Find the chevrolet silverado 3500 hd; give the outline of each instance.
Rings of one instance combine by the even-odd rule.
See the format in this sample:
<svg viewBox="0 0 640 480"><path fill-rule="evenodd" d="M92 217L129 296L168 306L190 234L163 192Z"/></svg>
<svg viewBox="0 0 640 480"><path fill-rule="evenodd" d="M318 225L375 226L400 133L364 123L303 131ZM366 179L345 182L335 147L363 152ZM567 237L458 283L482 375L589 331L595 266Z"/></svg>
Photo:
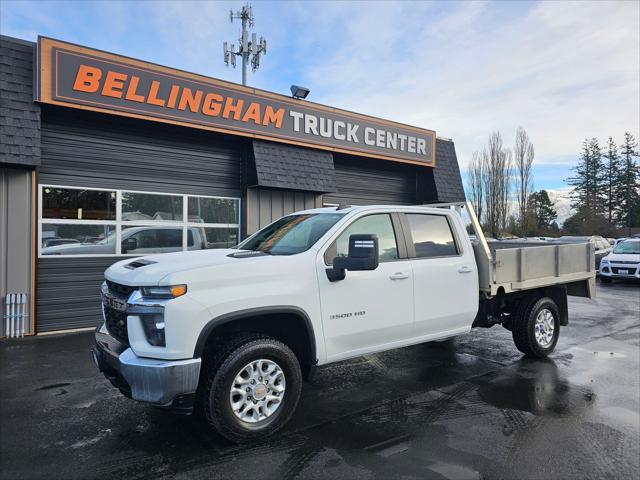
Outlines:
<svg viewBox="0 0 640 480"><path fill-rule="evenodd" d="M101 294L105 324L96 331L93 358L104 375L129 398L187 413L197 408L220 434L235 442L262 438L279 430L289 419L297 406L302 384L315 367L357 356L447 338L469 332L472 327L488 327L499 324L511 331L516 347L526 355L543 358L555 349L561 326L568 324L567 294L593 298L595 273L593 248L588 243L501 249L487 243L469 204L431 206L377 206L311 209L285 216L246 239L234 249L189 251L127 259L114 264L106 272ZM472 242L459 213L464 205L468 211L478 239Z"/></svg>

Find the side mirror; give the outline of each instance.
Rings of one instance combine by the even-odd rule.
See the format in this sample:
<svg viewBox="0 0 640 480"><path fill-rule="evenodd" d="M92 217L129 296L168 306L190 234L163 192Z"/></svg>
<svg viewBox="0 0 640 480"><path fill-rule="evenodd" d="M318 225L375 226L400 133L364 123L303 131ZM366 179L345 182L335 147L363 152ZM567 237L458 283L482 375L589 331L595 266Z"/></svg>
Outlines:
<svg viewBox="0 0 640 480"><path fill-rule="evenodd" d="M333 268L326 270L327 276L330 282L342 280L346 277L346 270L359 271L375 270L379 264L379 254L378 239L376 235L372 234L354 234L349 237L349 249L347 257L335 257L333 261Z"/></svg>
<svg viewBox="0 0 640 480"><path fill-rule="evenodd" d="M132 250L136 250L138 247L138 243L136 238L131 237L122 241L121 246L121 253L125 254Z"/></svg>

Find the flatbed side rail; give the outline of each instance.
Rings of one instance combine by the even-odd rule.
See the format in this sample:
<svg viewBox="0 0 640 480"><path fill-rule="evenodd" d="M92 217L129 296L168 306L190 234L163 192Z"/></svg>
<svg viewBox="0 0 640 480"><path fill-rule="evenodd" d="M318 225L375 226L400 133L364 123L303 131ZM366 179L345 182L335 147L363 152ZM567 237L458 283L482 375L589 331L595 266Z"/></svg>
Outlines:
<svg viewBox="0 0 640 480"><path fill-rule="evenodd" d="M591 243L571 244L553 245L495 250L495 284L505 286L507 290L524 290L557 284L569 283L594 277L595 268Z"/></svg>

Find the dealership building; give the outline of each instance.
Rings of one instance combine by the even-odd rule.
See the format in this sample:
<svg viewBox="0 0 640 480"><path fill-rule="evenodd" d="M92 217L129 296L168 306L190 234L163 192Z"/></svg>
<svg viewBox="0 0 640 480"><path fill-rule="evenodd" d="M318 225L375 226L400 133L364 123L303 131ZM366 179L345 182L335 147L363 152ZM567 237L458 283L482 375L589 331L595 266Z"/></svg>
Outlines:
<svg viewBox="0 0 640 480"><path fill-rule="evenodd" d="M364 115L60 41L42 37L35 43L4 36L0 37L0 285L1 337L16 336L92 327L101 323L100 286L105 268L122 258L157 253L208 248L227 248L281 216L299 210L321 206L383 204L417 204L464 201L464 194L453 142L428 130Z"/></svg>

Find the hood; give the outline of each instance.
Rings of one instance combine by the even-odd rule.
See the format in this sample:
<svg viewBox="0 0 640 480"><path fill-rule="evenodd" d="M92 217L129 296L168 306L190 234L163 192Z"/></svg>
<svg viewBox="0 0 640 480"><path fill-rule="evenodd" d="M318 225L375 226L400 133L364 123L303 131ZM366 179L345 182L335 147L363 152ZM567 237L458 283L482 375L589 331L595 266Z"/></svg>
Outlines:
<svg viewBox="0 0 640 480"><path fill-rule="evenodd" d="M629 262L640 263L640 254L629 254L613 253L609 253L605 258L610 262L614 263L617 262Z"/></svg>
<svg viewBox="0 0 640 480"><path fill-rule="evenodd" d="M257 262L272 257L266 254L232 249L211 249L159 254L127 259L115 263L105 271L105 277L114 282L132 286L141 286L161 284L163 278L171 274L205 268L230 264L244 264L248 262Z"/></svg>
<svg viewBox="0 0 640 480"><path fill-rule="evenodd" d="M104 254L111 254L115 253L114 243L106 244L108 243L84 243L74 242L76 243L71 243L45 247L40 250L43 255L81 255Z"/></svg>

